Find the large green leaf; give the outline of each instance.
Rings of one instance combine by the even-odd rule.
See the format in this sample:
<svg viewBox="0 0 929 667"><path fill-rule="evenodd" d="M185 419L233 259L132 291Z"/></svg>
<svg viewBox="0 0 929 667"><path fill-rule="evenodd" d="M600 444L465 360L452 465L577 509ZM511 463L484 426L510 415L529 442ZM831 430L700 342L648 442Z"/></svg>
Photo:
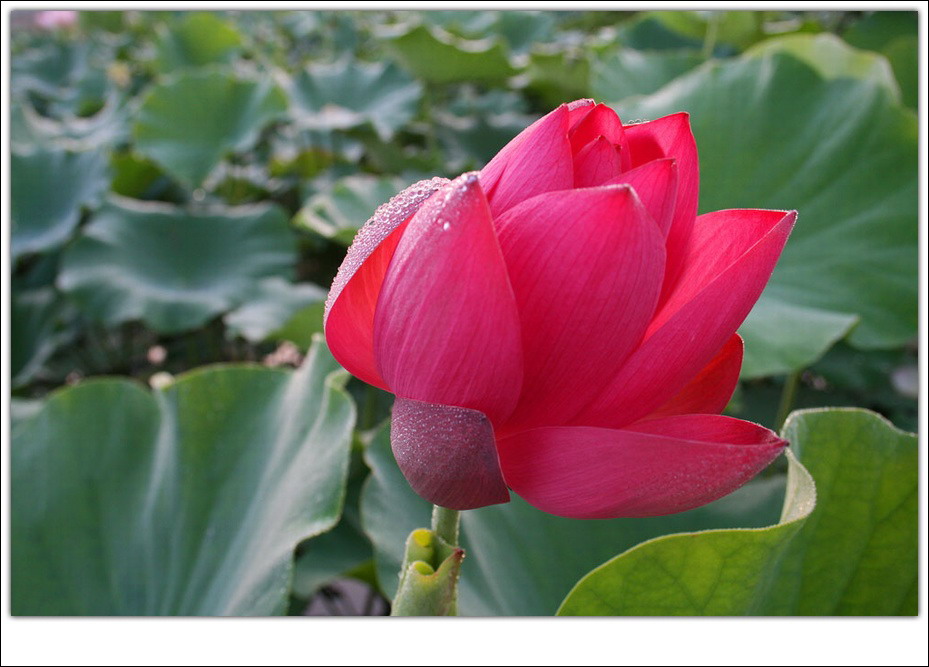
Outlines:
<svg viewBox="0 0 929 667"><path fill-rule="evenodd" d="M680 514L650 519L574 520L551 516L532 507L514 495L511 503L465 512L462 516L462 541L467 554L462 568L460 611L463 615L551 615L578 578L609 556L650 538L684 530L767 525L777 519L784 486L782 475L754 481L733 494L706 507ZM362 493L362 525L374 544L379 585L389 598L396 592L406 534L430 524L431 505L411 491L393 459L387 426L380 429L364 453L372 473Z"/></svg>
<svg viewBox="0 0 929 667"><path fill-rule="evenodd" d="M702 211L745 207L799 210L798 221L765 294L783 304L836 313L859 315L861 321L849 335L855 345L867 348L897 346L916 334L917 203L916 116L896 104L884 88L872 81L847 79L826 81L808 66L788 55L776 55L709 64L675 80L654 94L618 110L630 118L654 118L681 110L689 111L700 154L701 178L700 207ZM753 353L782 357L799 342L786 327L779 327L785 339L768 337L770 349ZM841 335L847 324L838 318L830 336L811 337L803 358L815 358L823 352L823 343ZM750 315L746 327L757 326L754 315Z"/></svg>
<svg viewBox="0 0 929 667"><path fill-rule="evenodd" d="M54 149L22 153L12 152L10 156L11 178L11 215L12 221L11 250L13 259L25 253L43 252L65 244L78 224L82 207L96 204L108 185L107 166L104 156L98 152L75 153Z"/></svg>
<svg viewBox="0 0 929 667"><path fill-rule="evenodd" d="M296 258L295 240L283 211L275 206L207 207L202 210L190 210L161 203L143 202L112 196L64 254L58 284L92 317L109 325L140 319L159 332L177 332L194 328L249 298L261 279L275 276L288 279Z"/></svg>
<svg viewBox="0 0 929 667"><path fill-rule="evenodd" d="M152 87L143 99L133 129L137 150L163 166L170 174L189 187L198 187L226 153L245 150L253 145L266 124L286 111L286 99L283 92L267 77L257 81L235 76L229 72L217 70L189 70Z"/></svg>
<svg viewBox="0 0 929 667"><path fill-rule="evenodd" d="M804 410L792 414L783 432L807 470L791 454L788 490L780 523L767 528L690 533L659 538L643 544L611 560L584 577L566 598L558 613L569 615L872 615L917 614L917 437L900 431L878 415L859 409Z"/></svg>
<svg viewBox="0 0 929 667"><path fill-rule="evenodd" d="M400 63L418 78L430 83L476 82L487 83L500 83L516 73L508 59L505 47L499 39L471 40L460 39L441 29L420 24L410 29L403 28L399 34L393 31L384 35L388 45Z"/></svg>
<svg viewBox="0 0 929 667"><path fill-rule="evenodd" d="M344 59L334 64L313 64L300 71L290 82L290 96L296 107L296 121L300 126L315 129L347 129L371 123L383 140L387 140L410 122L415 115L422 96L422 85L392 63L362 63Z"/></svg>
<svg viewBox="0 0 929 667"><path fill-rule="evenodd" d="M341 576L368 574L372 569L372 548L370 542L361 530L359 510L359 498L362 485L367 476L368 471L358 450L354 450L350 465L343 515L338 525L331 530L300 545L295 557L292 596L301 599L308 599L322 586Z"/></svg>
<svg viewBox="0 0 929 667"><path fill-rule="evenodd" d="M602 57L594 59L591 64L591 93L598 101L615 102L633 96L653 93L672 80L702 63L705 59L695 50L642 51L631 49L622 49L610 52Z"/></svg>
<svg viewBox="0 0 929 667"><path fill-rule="evenodd" d="M355 407L342 387L346 377L320 342L300 369L294 373L251 366L217 367L190 372L162 391L151 392L129 380L94 380L54 393L37 414L15 429L11 456L12 498L12 613L19 615L264 615L284 612L291 577L293 549L299 541L333 527L341 513Z"/></svg>
<svg viewBox="0 0 929 667"><path fill-rule="evenodd" d="M161 27L157 49L158 54L157 61L159 71L166 73L182 68L230 62L241 49L242 37L234 27L213 13L205 12L186 13L182 19Z"/></svg>

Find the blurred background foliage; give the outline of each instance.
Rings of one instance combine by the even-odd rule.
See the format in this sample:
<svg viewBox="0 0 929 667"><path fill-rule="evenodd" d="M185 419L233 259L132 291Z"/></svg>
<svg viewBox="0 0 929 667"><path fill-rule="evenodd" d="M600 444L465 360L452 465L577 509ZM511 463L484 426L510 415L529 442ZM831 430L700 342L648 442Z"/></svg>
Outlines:
<svg viewBox="0 0 929 667"><path fill-rule="evenodd" d="M85 11L51 24L38 12L16 11L12 18L11 103L12 413L15 427L36 413L51 390L100 375L128 376L157 387L170 385L176 374L216 362L259 362L269 366L297 366L319 330L326 291L357 228L389 197L417 179L478 169L521 129L557 104L588 96L612 105L625 121L649 119L683 109L690 112L701 156L701 211L739 207L798 208L800 221L770 286L742 331L747 347L743 380L728 412L776 428L792 407L855 405L876 410L902 429L916 430L916 227L917 16L915 12L683 11L637 12L546 11L254 11L193 12ZM299 549L327 556L298 560L291 609L299 612L324 582L346 571L375 582L370 545L360 527L358 500L368 469L357 440L349 467L345 515L335 530ZM376 428L389 413L390 397L352 379L347 387L358 405L358 432Z"/></svg>

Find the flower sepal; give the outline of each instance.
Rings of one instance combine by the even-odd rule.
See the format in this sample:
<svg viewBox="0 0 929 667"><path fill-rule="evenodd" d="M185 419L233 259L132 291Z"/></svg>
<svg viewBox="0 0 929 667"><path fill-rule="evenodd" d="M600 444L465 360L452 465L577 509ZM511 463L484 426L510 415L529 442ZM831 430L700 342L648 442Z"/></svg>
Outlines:
<svg viewBox="0 0 929 667"><path fill-rule="evenodd" d="M462 561L465 554L462 548L450 545L431 529L415 529L407 539L399 586L391 608L391 616L457 616L457 585Z"/></svg>

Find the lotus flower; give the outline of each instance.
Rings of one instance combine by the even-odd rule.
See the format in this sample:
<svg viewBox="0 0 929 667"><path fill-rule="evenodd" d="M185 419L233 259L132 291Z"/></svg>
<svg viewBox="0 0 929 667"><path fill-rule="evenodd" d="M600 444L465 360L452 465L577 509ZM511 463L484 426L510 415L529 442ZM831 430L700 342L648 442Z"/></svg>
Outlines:
<svg viewBox="0 0 929 667"><path fill-rule="evenodd" d="M391 438L396 461L414 490L432 503L459 510L509 501L511 490L547 513L574 518L640 517L673 513L700 506L735 490L769 464L788 443L760 425L720 415L736 386L742 359L742 342L736 331L765 287L794 223L797 212L740 209L698 215L698 157L687 113L624 126L614 111L588 99L560 106L519 134L481 172L417 183L382 206L358 233L335 279L326 305L325 334L332 353L356 377L395 394Z"/></svg>

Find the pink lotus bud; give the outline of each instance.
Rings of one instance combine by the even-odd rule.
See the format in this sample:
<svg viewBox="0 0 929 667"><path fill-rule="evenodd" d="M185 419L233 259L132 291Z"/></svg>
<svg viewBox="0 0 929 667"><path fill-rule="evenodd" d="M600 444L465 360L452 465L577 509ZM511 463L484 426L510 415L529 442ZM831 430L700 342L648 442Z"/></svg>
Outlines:
<svg viewBox="0 0 929 667"><path fill-rule="evenodd" d="M734 491L770 463L788 444L760 425L719 415L737 385L743 345L736 331L764 289L796 219L796 211L726 210L697 216L699 181L697 150L686 113L624 126L614 110L586 99L556 109L513 138L481 172L417 183L380 208L358 234L334 282L326 307L325 332L332 353L354 376L396 394L391 440L397 461L414 490L433 503L459 510L508 501L510 489L538 508L556 515L580 518L662 515L692 509Z"/></svg>

